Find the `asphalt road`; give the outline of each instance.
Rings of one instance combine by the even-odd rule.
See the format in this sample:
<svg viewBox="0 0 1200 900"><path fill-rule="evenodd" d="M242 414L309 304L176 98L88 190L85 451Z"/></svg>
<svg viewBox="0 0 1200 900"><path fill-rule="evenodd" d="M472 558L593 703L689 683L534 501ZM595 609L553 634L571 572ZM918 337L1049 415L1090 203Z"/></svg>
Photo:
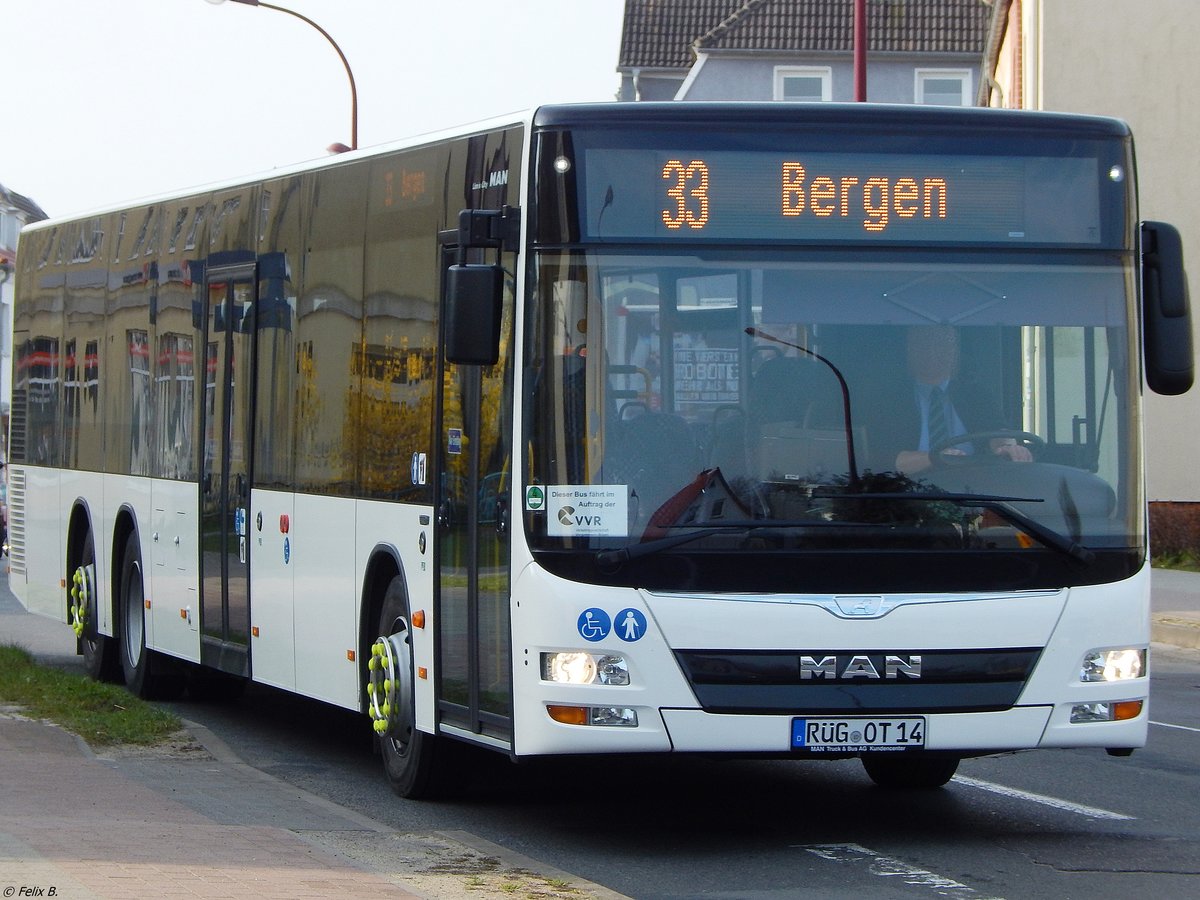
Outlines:
<svg viewBox="0 0 1200 900"><path fill-rule="evenodd" d="M1150 746L1128 758L1111 758L1100 750L1044 751L965 761L949 787L931 793L890 793L873 787L857 762L738 761L660 757L558 760L516 765L485 751L461 754L462 777L451 798L436 802L405 801L387 791L362 720L355 715L257 686L231 705L174 703L176 712L211 729L252 765L403 831L462 830L635 898L948 897L1062 898L1195 897L1200 858L1200 652L1154 645Z"/></svg>

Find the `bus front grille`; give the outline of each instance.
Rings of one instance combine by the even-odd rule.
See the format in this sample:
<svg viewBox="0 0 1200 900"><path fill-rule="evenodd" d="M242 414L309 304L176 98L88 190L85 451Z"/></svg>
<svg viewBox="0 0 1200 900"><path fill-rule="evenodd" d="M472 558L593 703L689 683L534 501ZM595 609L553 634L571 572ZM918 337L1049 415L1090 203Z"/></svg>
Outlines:
<svg viewBox="0 0 1200 900"><path fill-rule="evenodd" d="M761 651L681 650L674 653L704 710L715 713L770 714L819 713L836 714L996 711L1014 706L1040 655L1041 648L947 651L845 651L779 650Z"/></svg>

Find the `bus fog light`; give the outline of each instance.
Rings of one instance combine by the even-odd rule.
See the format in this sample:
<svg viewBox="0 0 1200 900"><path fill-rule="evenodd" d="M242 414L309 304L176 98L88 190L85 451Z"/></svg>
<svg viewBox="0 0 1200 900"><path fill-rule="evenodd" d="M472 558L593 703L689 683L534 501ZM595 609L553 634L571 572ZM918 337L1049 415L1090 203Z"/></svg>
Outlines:
<svg viewBox="0 0 1200 900"><path fill-rule="evenodd" d="M638 727L638 719L636 711L629 708L607 707L591 707L556 705L547 705L547 713L551 719L562 724L592 726Z"/></svg>
<svg viewBox="0 0 1200 900"><path fill-rule="evenodd" d="M1080 671L1080 680L1084 682L1110 682L1134 679L1143 676L1146 671L1146 649L1124 648L1126 649L1094 650L1085 654Z"/></svg>
<svg viewBox="0 0 1200 900"><path fill-rule="evenodd" d="M1141 714L1143 707L1143 700L1131 700L1108 703L1098 703L1078 704L1072 707L1070 719L1072 724L1095 722L1102 722L1121 721L1136 718Z"/></svg>
<svg viewBox="0 0 1200 900"><path fill-rule="evenodd" d="M1089 704L1080 704L1073 706L1070 718L1072 724L1092 722L1106 722L1112 720L1110 703L1091 703Z"/></svg>
<svg viewBox="0 0 1200 900"><path fill-rule="evenodd" d="M627 660L623 656L608 654L594 654L583 651L560 651L541 654L541 674L544 681L573 684L629 685L630 680Z"/></svg>
<svg viewBox="0 0 1200 900"><path fill-rule="evenodd" d="M635 710L628 708L602 707L592 707L590 711L590 724L598 726L613 726L636 727L638 723L637 715Z"/></svg>

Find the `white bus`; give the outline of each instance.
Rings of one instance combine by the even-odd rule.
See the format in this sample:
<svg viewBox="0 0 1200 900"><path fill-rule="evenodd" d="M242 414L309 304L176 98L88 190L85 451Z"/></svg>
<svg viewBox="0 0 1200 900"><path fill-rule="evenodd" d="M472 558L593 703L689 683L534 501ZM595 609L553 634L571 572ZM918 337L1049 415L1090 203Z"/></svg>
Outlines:
<svg viewBox="0 0 1200 900"><path fill-rule="evenodd" d="M88 671L151 698L234 688L250 680L365 713L374 722L389 783L404 797L434 792L452 739L522 756L657 752L861 759L882 786L938 787L966 756L1041 747L1097 747L1122 756L1146 742L1150 587L1142 450L1142 387L1179 394L1192 384L1191 332L1179 239L1169 225L1138 223L1131 134L1116 120L1025 113L870 106L639 103L546 107L519 117L25 230L18 257L11 440L11 587L29 609L73 623Z"/></svg>

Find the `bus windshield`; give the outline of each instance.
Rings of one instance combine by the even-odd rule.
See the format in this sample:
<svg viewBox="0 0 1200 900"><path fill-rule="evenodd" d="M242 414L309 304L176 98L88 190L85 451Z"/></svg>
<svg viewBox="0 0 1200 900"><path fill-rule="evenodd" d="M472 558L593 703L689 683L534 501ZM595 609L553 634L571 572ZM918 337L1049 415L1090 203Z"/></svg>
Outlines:
<svg viewBox="0 0 1200 900"><path fill-rule="evenodd" d="M1115 552L1128 564L1144 547L1135 397L1138 389L1130 262L1118 252L1037 254L808 252L733 248L664 252L628 248L542 251L536 258L536 295L528 354L526 522L533 548L577 576L642 583L665 589L698 583L695 566L707 559L705 580L727 567L777 572L776 590L804 590L805 557L837 558L842 589L882 589L865 554L888 560L928 553L952 559L951 568L995 571L995 587L1035 587L1044 578L1088 583L1114 574L1103 562Z"/></svg>

